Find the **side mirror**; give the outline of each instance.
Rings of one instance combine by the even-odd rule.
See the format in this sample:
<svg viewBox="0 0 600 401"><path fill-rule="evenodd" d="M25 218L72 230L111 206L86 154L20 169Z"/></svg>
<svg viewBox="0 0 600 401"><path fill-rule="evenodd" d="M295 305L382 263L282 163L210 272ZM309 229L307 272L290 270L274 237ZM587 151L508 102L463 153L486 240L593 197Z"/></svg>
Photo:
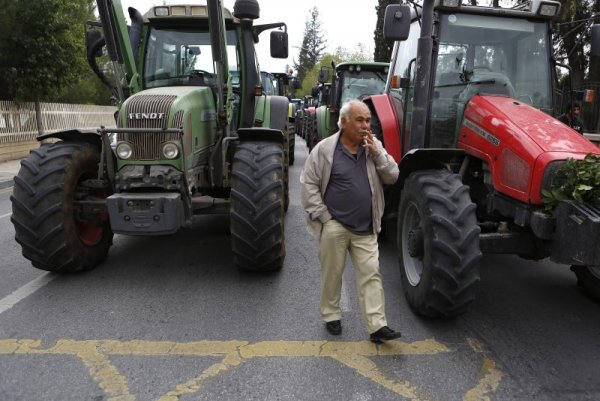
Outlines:
<svg viewBox="0 0 600 401"><path fill-rule="evenodd" d="M600 56L600 24L594 24L591 29L591 55L596 57Z"/></svg>
<svg viewBox="0 0 600 401"><path fill-rule="evenodd" d="M322 67L319 73L319 76L318 81L322 83L329 81L329 69L326 67Z"/></svg>
<svg viewBox="0 0 600 401"><path fill-rule="evenodd" d="M201 54L201 51L200 46L189 46L188 51L190 55L194 55L196 56Z"/></svg>
<svg viewBox="0 0 600 401"><path fill-rule="evenodd" d="M101 31L97 30L87 30L85 33L85 39L86 47L88 55L90 55L94 57L98 57L102 56L102 46L99 46L99 42L104 39L103 38Z"/></svg>
<svg viewBox="0 0 600 401"><path fill-rule="evenodd" d="M270 36L270 51L271 57L276 58L280 58L284 59L288 58L288 36L287 32L281 31L271 31Z"/></svg>
<svg viewBox="0 0 600 401"><path fill-rule="evenodd" d="M383 35L386 40L401 41L406 40L409 34L411 21L411 8L407 5L391 4L386 7L384 19Z"/></svg>
<svg viewBox="0 0 600 401"><path fill-rule="evenodd" d="M234 10L233 14L235 18L242 19L252 19L250 20L258 19L260 15L260 8L257 0L237 0L234 5Z"/></svg>

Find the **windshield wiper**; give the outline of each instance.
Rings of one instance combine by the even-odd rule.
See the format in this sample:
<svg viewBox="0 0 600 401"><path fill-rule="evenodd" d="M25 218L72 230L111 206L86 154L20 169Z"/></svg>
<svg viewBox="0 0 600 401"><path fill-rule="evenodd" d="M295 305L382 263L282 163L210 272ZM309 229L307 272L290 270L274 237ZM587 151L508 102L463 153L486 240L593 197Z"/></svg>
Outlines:
<svg viewBox="0 0 600 401"><path fill-rule="evenodd" d="M380 73L376 72L375 73L375 74L381 81L386 82L386 78L388 77L383 77Z"/></svg>
<svg viewBox="0 0 600 401"><path fill-rule="evenodd" d="M450 87L461 86L465 86L471 84L477 85L478 84L492 84L496 83L496 79L487 79L489 80L473 81L469 81L457 83L438 85L434 86L437 88Z"/></svg>

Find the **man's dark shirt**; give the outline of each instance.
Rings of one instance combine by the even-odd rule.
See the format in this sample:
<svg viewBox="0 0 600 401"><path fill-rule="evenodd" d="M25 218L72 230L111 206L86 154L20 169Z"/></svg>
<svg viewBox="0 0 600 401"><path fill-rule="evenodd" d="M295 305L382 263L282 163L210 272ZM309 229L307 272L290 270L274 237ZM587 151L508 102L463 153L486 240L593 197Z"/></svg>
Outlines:
<svg viewBox="0 0 600 401"><path fill-rule="evenodd" d="M583 122L579 117L575 117L571 116L571 118L566 114L564 114L559 117L559 121L560 121L577 131L581 134L583 134Z"/></svg>
<svg viewBox="0 0 600 401"><path fill-rule="evenodd" d="M366 160L366 150L360 145L356 155L351 154L338 140L334 153L331 175L324 197L324 202L333 218L349 230L356 234L364 235L373 233L372 220L372 209L371 205L372 197L367 173Z"/></svg>

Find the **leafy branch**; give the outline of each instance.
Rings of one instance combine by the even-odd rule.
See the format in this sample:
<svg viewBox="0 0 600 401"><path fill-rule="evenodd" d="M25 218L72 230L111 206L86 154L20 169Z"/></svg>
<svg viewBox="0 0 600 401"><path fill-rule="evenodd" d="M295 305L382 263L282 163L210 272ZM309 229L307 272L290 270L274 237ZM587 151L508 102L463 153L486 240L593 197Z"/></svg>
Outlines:
<svg viewBox="0 0 600 401"><path fill-rule="evenodd" d="M542 189L542 196L545 205L544 212L551 214L554 210L559 202L565 200L572 200L600 207L600 155L596 155L589 153L581 160L569 159L556 170L556 174L552 181L551 189Z"/></svg>

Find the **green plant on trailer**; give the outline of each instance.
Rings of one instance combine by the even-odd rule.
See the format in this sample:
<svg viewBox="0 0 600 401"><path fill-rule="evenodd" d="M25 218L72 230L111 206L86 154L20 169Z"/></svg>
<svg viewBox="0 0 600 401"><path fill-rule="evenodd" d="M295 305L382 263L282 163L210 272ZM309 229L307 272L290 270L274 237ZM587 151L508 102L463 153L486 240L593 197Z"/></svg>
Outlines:
<svg viewBox="0 0 600 401"><path fill-rule="evenodd" d="M582 203L588 203L600 208L600 155L587 154L583 160L567 159L557 170L550 189L542 189L543 200L545 205L545 212L551 214L554 210L559 202L565 200L575 200Z"/></svg>

